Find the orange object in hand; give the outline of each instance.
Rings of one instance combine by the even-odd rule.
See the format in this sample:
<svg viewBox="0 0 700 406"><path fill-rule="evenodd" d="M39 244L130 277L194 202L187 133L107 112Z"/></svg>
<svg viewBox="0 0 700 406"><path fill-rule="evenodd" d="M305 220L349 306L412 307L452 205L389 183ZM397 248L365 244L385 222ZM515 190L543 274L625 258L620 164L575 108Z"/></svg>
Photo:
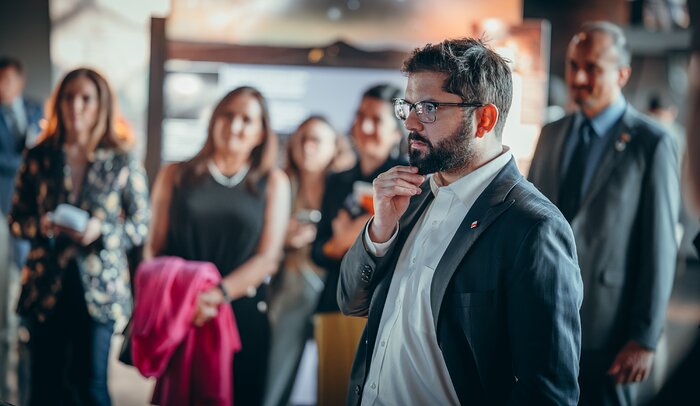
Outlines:
<svg viewBox="0 0 700 406"><path fill-rule="evenodd" d="M362 208L372 215L374 215L373 199L373 195L370 194L361 196L359 203Z"/></svg>

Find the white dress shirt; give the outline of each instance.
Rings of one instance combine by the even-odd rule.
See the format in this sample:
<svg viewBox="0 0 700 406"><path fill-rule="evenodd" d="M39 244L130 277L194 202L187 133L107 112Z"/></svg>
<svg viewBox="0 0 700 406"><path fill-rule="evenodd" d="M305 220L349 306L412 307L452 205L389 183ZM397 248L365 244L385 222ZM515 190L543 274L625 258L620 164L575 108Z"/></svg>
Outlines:
<svg viewBox="0 0 700 406"><path fill-rule="evenodd" d="M493 160L449 185L443 187L436 176L429 176L430 188L435 197L411 231L401 252L393 275L379 326L370 369L365 383L361 405L458 405L459 401L451 380L441 351L438 345L430 303L430 289L434 272L447 247L473 204L500 171L510 160L513 154L504 146L504 152ZM374 243L370 240L367 226L364 233L365 244L369 251L376 256L383 256L393 243L398 233L398 227L389 241L381 244Z"/></svg>

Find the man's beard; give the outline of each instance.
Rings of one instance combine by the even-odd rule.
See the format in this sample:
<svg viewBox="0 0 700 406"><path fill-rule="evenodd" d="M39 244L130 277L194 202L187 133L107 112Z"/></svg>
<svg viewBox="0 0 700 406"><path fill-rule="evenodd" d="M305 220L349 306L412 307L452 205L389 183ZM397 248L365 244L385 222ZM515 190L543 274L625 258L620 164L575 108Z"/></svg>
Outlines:
<svg viewBox="0 0 700 406"><path fill-rule="evenodd" d="M409 159L410 165L418 168L418 173L424 175L439 172L448 172L455 169L466 167L473 159L472 140L471 136L472 130L471 122L465 121L450 137L443 140L434 145L427 139L415 132L411 132L408 137L409 143ZM427 148L427 152L423 152L419 150L411 148L409 142L413 140L419 141L425 144Z"/></svg>

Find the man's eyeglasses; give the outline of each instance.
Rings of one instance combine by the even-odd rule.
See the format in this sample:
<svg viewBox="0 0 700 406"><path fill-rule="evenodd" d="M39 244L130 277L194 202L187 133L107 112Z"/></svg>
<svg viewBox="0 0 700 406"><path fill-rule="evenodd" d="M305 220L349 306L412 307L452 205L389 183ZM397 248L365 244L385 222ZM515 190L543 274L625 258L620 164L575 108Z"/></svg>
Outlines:
<svg viewBox="0 0 700 406"><path fill-rule="evenodd" d="M464 102L462 103L446 102L420 101L412 104L404 99L398 98L393 100L395 116L404 122L409 116L411 109L414 109L420 122L425 123L431 123L435 122L437 118L436 114L438 107L443 106L466 107L481 107L485 104L478 102Z"/></svg>

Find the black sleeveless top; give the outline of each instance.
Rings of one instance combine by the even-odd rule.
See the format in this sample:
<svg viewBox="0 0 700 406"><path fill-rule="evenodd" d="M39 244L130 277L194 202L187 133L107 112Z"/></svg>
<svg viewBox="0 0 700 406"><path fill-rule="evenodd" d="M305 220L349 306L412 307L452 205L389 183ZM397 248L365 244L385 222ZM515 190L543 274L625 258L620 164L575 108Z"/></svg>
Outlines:
<svg viewBox="0 0 700 406"><path fill-rule="evenodd" d="M224 186L216 182L208 172L194 184L174 186L169 214L169 227L167 232L165 254L178 256L188 260L209 261L215 264L224 277L254 255L262 233L266 194L267 177L262 177L258 182L256 192L250 191L245 179L235 186L231 187Z"/></svg>

